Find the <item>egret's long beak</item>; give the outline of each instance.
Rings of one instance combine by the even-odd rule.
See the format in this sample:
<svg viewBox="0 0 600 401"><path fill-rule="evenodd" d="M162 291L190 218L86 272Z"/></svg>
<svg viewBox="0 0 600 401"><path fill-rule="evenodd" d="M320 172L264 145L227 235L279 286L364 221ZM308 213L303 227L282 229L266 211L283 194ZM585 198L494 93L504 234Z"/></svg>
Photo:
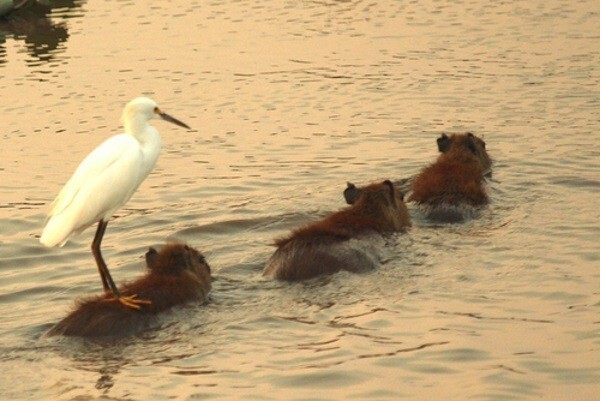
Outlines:
<svg viewBox="0 0 600 401"><path fill-rule="evenodd" d="M181 127L188 128L186 129L191 129L189 126L177 119L163 112L159 109L157 109L156 112L163 120L173 123Z"/></svg>

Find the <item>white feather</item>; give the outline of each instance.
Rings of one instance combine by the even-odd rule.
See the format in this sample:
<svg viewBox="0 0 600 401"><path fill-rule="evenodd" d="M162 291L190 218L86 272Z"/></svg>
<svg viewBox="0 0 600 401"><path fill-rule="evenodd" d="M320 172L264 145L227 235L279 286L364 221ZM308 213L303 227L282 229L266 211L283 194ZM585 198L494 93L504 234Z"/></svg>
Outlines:
<svg viewBox="0 0 600 401"><path fill-rule="evenodd" d="M81 163L53 202L47 223L39 241L48 247L64 245L71 235L78 234L101 219L106 221L120 208L124 205L155 166L161 146L161 139L155 128L148 124L148 120L154 117L158 108L152 100L145 98L138 98L129 103L124 110L123 117L127 132L109 138L90 153Z"/></svg>

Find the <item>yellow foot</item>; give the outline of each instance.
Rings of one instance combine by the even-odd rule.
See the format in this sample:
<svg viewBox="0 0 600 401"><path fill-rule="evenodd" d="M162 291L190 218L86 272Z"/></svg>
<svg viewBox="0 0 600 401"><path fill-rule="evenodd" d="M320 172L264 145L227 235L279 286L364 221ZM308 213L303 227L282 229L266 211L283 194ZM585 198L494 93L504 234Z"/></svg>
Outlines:
<svg viewBox="0 0 600 401"><path fill-rule="evenodd" d="M149 300L137 299L137 294L133 294L135 295L127 296L115 297L107 298L107 301L117 301L124 305L124 306L129 307L135 309L141 309L141 305L149 305L153 303Z"/></svg>

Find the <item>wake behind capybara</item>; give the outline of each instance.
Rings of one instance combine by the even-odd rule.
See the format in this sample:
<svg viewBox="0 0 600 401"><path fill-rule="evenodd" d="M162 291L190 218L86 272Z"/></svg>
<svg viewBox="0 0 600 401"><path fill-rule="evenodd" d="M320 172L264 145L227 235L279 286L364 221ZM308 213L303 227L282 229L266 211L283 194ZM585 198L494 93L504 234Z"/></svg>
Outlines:
<svg viewBox="0 0 600 401"><path fill-rule="evenodd" d="M152 247L145 255L148 272L136 281L124 285L119 289L124 296L135 295L141 299L150 300L150 304L142 304L138 310L118 302L111 294L85 298L77 301L74 310L51 329L47 334L52 335L78 336L85 337L124 336L134 334L150 327L155 323L158 314L177 305L192 301L206 302L211 286L211 273L210 268L202 254L187 245L177 244L168 244L159 253Z"/></svg>
<svg viewBox="0 0 600 401"><path fill-rule="evenodd" d="M448 135L444 134L437 140L438 148L441 153L436 162L423 169L413 181L411 188L411 193L407 201L416 203L425 207L428 217L445 220L461 220L464 216L462 207L478 207L486 204L490 201L485 188L485 175L491 172L492 161L487 152L485 142L471 133Z"/></svg>
<svg viewBox="0 0 600 401"><path fill-rule="evenodd" d="M410 226L410 218L406 207L391 181L387 180L381 183L372 184L362 189L361 194L353 205L293 231L290 235L276 240L277 249L268 261L263 271L264 275L280 280L292 281L306 279L325 274L332 274L341 270L356 272L373 269L379 262L379 253L376 239L383 234L401 231Z"/></svg>

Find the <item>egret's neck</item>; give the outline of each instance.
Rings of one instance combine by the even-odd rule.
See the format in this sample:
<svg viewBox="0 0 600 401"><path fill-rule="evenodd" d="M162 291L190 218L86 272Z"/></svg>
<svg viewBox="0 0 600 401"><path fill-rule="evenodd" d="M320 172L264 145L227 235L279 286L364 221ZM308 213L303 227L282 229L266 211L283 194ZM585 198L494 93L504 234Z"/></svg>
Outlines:
<svg viewBox="0 0 600 401"><path fill-rule="evenodd" d="M125 132L126 132L135 137L141 142L144 141L144 135L148 130L150 126L148 119L142 116L132 116L134 117L124 118L124 124Z"/></svg>
<svg viewBox="0 0 600 401"><path fill-rule="evenodd" d="M147 118L133 118L125 119L124 124L126 132L136 138L140 145L140 149L144 161L139 172L142 180L148 175L153 168L159 156L161 145L161 138L157 130L149 123Z"/></svg>

